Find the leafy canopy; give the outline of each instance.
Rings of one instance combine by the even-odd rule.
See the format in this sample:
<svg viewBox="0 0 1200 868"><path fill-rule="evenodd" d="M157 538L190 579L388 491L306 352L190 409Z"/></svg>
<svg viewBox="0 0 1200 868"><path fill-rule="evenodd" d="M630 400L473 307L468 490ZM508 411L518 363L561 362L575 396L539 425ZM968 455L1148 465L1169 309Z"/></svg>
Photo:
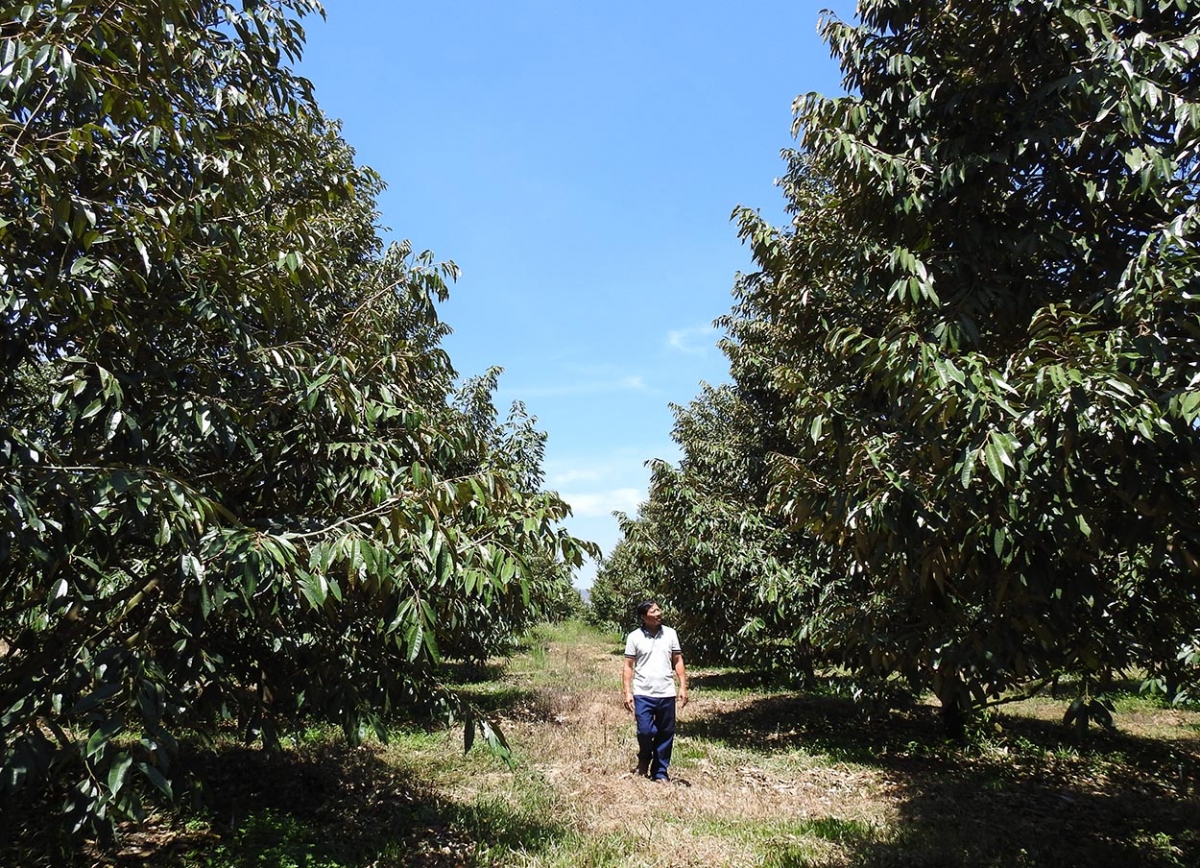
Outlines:
<svg viewBox="0 0 1200 868"><path fill-rule="evenodd" d="M540 486L541 437L521 411L501 424L487 399L495 377L456 396L435 307L457 269L379 239L375 204L381 181L361 166L290 67L302 50L301 17L320 10L311 0L44 1L0 5L0 167L0 630L0 801L61 796L74 829L140 814L143 793L174 794L180 727L230 722L271 746L283 724L301 713L340 723L352 739L396 709L455 704L435 679L439 649L466 656L491 654L562 597L585 547L560 527L568 506Z"/></svg>
<svg viewBox="0 0 1200 868"><path fill-rule="evenodd" d="M736 214L758 269L739 280L729 343L736 394L756 416L767 469L767 496L743 499L748 519L764 509L796 537L787 564L799 613L776 635L806 640L868 681L901 677L914 689L935 689L952 723L1011 689L1063 672L1081 675L1084 688L1109 671L1137 666L1177 681L1200 624L1200 528L1197 523L1200 394L1197 223L1200 128L1200 10L1183 0L960 0L862 0L856 26L827 17L821 26L852 95L831 100L812 93L795 102L797 146L782 184L793 219L777 229L746 208ZM768 568L739 573L726 558L703 593L740 607L750 585L760 599L774 583ZM686 438L681 477L657 498L663 504L692 496L699 441ZM698 513L669 521L657 540L685 532Z"/></svg>

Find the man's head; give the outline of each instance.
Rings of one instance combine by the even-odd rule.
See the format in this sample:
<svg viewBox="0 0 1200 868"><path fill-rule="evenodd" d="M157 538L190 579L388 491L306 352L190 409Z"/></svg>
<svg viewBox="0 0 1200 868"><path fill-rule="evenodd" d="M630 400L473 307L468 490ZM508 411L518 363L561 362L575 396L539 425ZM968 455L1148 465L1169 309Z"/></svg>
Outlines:
<svg viewBox="0 0 1200 868"><path fill-rule="evenodd" d="M658 602L652 599L648 599L639 604L637 608L638 617L643 626L652 630L656 629L661 625L662 619L662 613Z"/></svg>

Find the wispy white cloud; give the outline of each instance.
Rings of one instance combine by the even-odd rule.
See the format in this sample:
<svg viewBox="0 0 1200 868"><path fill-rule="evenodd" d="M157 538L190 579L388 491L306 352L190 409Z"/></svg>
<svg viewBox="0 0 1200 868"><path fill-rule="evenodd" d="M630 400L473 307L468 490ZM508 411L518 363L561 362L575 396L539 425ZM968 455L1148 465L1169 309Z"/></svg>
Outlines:
<svg viewBox="0 0 1200 868"><path fill-rule="evenodd" d="M622 512L630 516L636 516L640 504L646 500L649 481L649 470L644 463L649 455L673 461L678 460L678 444L661 441L619 446L613 449L565 457L548 456L545 466L548 488L556 490L565 501L572 506L573 514L563 522L570 532L579 538L595 542L606 556L611 553L620 536L620 530L612 512ZM598 564L588 558L575 577L576 584L582 588L591 586Z"/></svg>
<svg viewBox="0 0 1200 868"><path fill-rule="evenodd" d="M621 488L606 491L582 493L560 493L561 498L571 505L574 515L583 518L608 517L616 510L629 514L635 514L640 503L646 499L645 491L634 488Z"/></svg>
<svg viewBox="0 0 1200 868"><path fill-rule="evenodd" d="M578 482L598 482L608 477L606 468L598 466L578 467L569 467L562 470L548 472L548 483L551 488L559 488Z"/></svg>
<svg viewBox="0 0 1200 868"><path fill-rule="evenodd" d="M671 349L685 354L699 356L708 355L715 347L717 330L712 325L698 326L669 331L667 337L667 346Z"/></svg>
<svg viewBox="0 0 1200 868"><path fill-rule="evenodd" d="M627 445L608 450L567 457L549 455L544 465L548 487L556 489L572 488L576 490L603 487L611 489L624 488L636 488L645 489L648 483L649 473L646 463L649 458L660 458L673 462L679 459L679 446L670 440L633 446Z"/></svg>

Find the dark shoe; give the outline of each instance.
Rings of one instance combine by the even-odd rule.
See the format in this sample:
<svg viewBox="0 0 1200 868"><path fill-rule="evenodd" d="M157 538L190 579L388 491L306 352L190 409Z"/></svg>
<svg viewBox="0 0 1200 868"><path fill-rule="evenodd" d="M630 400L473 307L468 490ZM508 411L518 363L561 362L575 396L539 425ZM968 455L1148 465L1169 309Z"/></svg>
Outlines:
<svg viewBox="0 0 1200 868"><path fill-rule="evenodd" d="M649 774L649 760L645 761L639 761L636 771L637 776L642 777L647 777Z"/></svg>

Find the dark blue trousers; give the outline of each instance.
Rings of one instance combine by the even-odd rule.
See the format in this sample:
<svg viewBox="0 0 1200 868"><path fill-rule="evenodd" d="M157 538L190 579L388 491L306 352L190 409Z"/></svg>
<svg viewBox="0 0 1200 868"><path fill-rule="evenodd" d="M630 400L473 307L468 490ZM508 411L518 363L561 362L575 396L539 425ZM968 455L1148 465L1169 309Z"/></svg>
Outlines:
<svg viewBox="0 0 1200 868"><path fill-rule="evenodd" d="M647 767L652 780L667 779L676 725L676 697L651 697L634 695L634 707L639 748L639 766Z"/></svg>

